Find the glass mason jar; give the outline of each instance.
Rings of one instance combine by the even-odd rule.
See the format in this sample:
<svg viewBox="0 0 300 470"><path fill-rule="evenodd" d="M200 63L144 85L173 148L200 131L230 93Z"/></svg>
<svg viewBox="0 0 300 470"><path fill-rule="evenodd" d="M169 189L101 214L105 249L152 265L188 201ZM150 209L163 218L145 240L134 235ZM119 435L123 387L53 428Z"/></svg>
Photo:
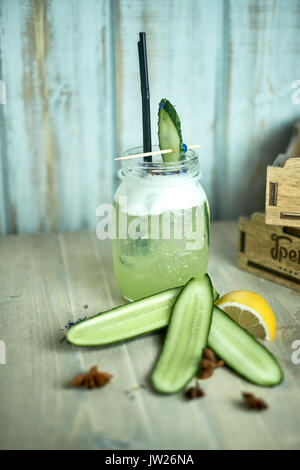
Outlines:
<svg viewBox="0 0 300 470"><path fill-rule="evenodd" d="M184 155L185 159L177 162L163 162L161 155L153 157L153 162L146 162L139 158L122 161L122 167L118 172L121 182L114 196L114 205L116 217L116 235L113 241L113 258L115 275L122 294L125 298L132 301L175 287L183 286L189 279L203 274L207 271L210 215L208 202L204 191L200 183L201 173L197 152L189 150ZM144 152L141 146L128 151L123 155L131 155Z"/></svg>

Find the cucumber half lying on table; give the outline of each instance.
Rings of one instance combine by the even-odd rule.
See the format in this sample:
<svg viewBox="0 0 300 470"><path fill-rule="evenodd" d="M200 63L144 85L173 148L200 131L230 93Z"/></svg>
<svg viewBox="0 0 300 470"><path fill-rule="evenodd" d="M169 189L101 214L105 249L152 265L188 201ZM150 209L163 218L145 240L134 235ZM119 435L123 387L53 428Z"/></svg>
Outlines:
<svg viewBox="0 0 300 470"><path fill-rule="evenodd" d="M249 381L262 386L273 386L282 382L283 378L283 373L276 359L266 348L244 329L237 324L232 318L214 305L212 322L210 332L208 338L208 346L224 361L226 365Z"/></svg>
<svg viewBox="0 0 300 470"><path fill-rule="evenodd" d="M181 288L166 291L147 298L136 301L97 315L72 326L67 334L67 339L70 343L80 346L101 346L137 337L167 327L173 306ZM252 383L264 386L273 386L279 384L283 379L283 374L277 361L265 347L235 322L224 312L215 306L213 310L212 321L207 343L210 348L214 350L217 355L225 361L226 365ZM218 295L214 290L214 301Z"/></svg>
<svg viewBox="0 0 300 470"><path fill-rule="evenodd" d="M181 288L174 288L134 302L118 307L75 324L70 329L67 334L67 341L78 346L96 346L109 344L125 340L164 328L168 323L172 307Z"/></svg>
<svg viewBox="0 0 300 470"><path fill-rule="evenodd" d="M79 322L72 326L67 333L67 340L71 343L78 346L102 346L129 339L165 328L168 324L172 307L182 287L168 290L121 306ZM219 297L218 293L213 287L214 303Z"/></svg>
<svg viewBox="0 0 300 470"><path fill-rule="evenodd" d="M186 285L178 296L173 307L162 352L159 358L152 375L152 383L155 389L162 393L174 393L183 389L196 374L199 368L199 364L202 357L203 350L206 346L212 318L212 314L214 303L212 286L208 275L207 274L200 278L192 278Z"/></svg>

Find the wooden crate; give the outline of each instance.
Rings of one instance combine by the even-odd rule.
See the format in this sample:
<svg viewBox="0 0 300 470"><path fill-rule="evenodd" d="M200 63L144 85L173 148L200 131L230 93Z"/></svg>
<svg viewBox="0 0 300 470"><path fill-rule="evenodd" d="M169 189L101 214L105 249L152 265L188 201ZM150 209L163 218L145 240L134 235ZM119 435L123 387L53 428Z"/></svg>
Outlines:
<svg viewBox="0 0 300 470"><path fill-rule="evenodd" d="M265 215L261 213L254 213L251 218L239 217L239 224L238 267L254 274L295 289L300 291L300 230L290 227L284 227L276 225L267 225L265 222Z"/></svg>
<svg viewBox="0 0 300 470"><path fill-rule="evenodd" d="M266 196L266 202L265 206L266 212L266 224L295 227L300 227L300 122L295 126L295 131L285 154L280 154L275 160L273 165L267 167Z"/></svg>

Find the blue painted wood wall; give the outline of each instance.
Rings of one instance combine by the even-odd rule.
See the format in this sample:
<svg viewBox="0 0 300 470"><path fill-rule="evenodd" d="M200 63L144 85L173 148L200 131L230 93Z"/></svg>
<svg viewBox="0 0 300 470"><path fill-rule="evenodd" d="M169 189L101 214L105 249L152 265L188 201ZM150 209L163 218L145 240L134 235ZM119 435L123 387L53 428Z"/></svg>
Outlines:
<svg viewBox="0 0 300 470"><path fill-rule="evenodd" d="M300 116L300 105L292 102L292 82L300 78L300 0L18 0L0 0L0 78L6 85L6 104L0 104L0 234L95 228L97 220L95 213L98 203L110 201L117 182L113 157L130 147L141 143L141 109L137 49L138 31L146 31L151 92L153 140L156 140L157 104L163 96L175 103L181 116L185 142L201 143L202 181L211 203L213 217L218 218L233 218L264 207L265 168L278 153L285 150L294 121Z"/></svg>

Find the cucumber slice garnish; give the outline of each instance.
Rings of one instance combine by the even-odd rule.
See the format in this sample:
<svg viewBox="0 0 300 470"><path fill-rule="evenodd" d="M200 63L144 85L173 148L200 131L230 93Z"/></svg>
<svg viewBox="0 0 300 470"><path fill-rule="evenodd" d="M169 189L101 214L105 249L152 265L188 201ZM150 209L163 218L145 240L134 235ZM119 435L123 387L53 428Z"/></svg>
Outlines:
<svg viewBox="0 0 300 470"><path fill-rule="evenodd" d="M154 332L167 326L168 325L171 309L179 293L182 288L174 288L134 302L118 307L106 312L98 314L72 326L67 333L67 340L71 343L78 346L99 346L127 340L141 335ZM213 287L214 301L219 298L218 292Z"/></svg>
<svg viewBox="0 0 300 470"><path fill-rule="evenodd" d="M273 386L279 384L283 379L283 373L278 363L268 350L244 329L237 324L234 320L221 310L215 306L213 312L213 317L210 332L208 338L208 346L220 357L224 360L225 364L249 381L262 386Z"/></svg>
<svg viewBox="0 0 300 470"><path fill-rule="evenodd" d="M167 162L175 162L181 159L181 156L184 151L182 138L181 127L181 123L178 115L175 109L171 103L166 99L162 99L159 104L158 119L158 132L159 146L161 150L171 149L175 150L173 152L162 155L163 160Z"/></svg>
<svg viewBox="0 0 300 470"><path fill-rule="evenodd" d="M200 278L194 278L189 281L178 296L173 307L163 349L152 375L152 383L155 389L161 393L175 393L183 389L192 378L194 377L198 370L203 351L207 343L208 336L212 318L212 314L214 302L211 282L207 274Z"/></svg>

